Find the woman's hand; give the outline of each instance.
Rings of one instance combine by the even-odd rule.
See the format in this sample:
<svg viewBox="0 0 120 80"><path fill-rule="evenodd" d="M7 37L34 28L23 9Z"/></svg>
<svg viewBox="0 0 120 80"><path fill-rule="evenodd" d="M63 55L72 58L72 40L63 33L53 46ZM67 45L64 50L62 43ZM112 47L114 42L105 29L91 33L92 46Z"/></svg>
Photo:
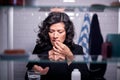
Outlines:
<svg viewBox="0 0 120 80"><path fill-rule="evenodd" d="M65 60L65 56L52 50L49 52L49 59L52 61L64 61Z"/></svg>
<svg viewBox="0 0 120 80"><path fill-rule="evenodd" d="M53 47L53 51L54 50L57 52L62 54L66 56L66 57L73 56L73 55L70 49L69 48L69 47L62 43L58 41L55 43L55 47Z"/></svg>
<svg viewBox="0 0 120 80"><path fill-rule="evenodd" d="M64 44L58 41L56 41L54 46L53 47L53 51L64 56L67 60L69 62L71 62L72 61L74 57L70 49L68 48L70 47L68 47Z"/></svg>
<svg viewBox="0 0 120 80"><path fill-rule="evenodd" d="M49 69L49 67L42 68L41 66L35 65L33 67L34 72L35 71L40 72L41 75L46 75Z"/></svg>

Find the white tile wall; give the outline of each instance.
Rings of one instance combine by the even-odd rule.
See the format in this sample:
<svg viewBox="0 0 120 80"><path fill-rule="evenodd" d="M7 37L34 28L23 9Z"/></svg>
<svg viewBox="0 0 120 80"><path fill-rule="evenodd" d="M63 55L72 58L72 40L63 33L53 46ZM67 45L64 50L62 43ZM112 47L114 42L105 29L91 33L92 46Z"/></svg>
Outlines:
<svg viewBox="0 0 120 80"><path fill-rule="evenodd" d="M0 9L0 52L4 52L2 51L7 48L7 22L6 9Z"/></svg>
<svg viewBox="0 0 120 80"><path fill-rule="evenodd" d="M6 9L0 9L0 52L1 54L4 50L5 49L7 48L7 22ZM8 75L8 71L7 73L8 70L7 61L0 61L0 80L8 80L8 76L7 78Z"/></svg>
<svg viewBox="0 0 120 80"><path fill-rule="evenodd" d="M27 50L28 51L32 51L33 46L34 48L35 42L35 41L37 37L38 24L45 18L45 13L43 12L34 11L34 9L33 7L33 12L31 9L30 11L26 9L27 10L16 10L14 14L14 48L23 48ZM104 41L106 36L109 33L117 33L118 27L118 12L114 11L116 12L96 12L98 15L98 17L100 25L101 31L103 35ZM74 40L76 42L77 42L81 28L83 22L84 16L85 13L83 12L79 12L79 15L73 19L72 18L74 25L75 23L75 35L76 33ZM94 14L91 12L89 12L89 14ZM92 15L91 18L92 20Z"/></svg>
<svg viewBox="0 0 120 80"><path fill-rule="evenodd" d="M16 61L15 63L14 61L14 80L24 80L25 75L26 71L26 66L27 62L22 61L24 62L20 61Z"/></svg>

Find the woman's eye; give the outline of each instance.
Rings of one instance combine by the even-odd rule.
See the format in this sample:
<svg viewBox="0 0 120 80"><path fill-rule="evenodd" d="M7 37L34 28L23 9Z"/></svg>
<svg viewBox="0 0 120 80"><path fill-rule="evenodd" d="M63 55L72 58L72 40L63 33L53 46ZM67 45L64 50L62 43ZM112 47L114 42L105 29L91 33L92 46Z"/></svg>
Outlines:
<svg viewBox="0 0 120 80"><path fill-rule="evenodd" d="M65 31L58 31L59 33L63 33Z"/></svg>
<svg viewBox="0 0 120 80"><path fill-rule="evenodd" d="M61 33L63 33L63 31L58 32Z"/></svg>
<svg viewBox="0 0 120 80"><path fill-rule="evenodd" d="M53 33L55 31L50 31L48 32Z"/></svg>

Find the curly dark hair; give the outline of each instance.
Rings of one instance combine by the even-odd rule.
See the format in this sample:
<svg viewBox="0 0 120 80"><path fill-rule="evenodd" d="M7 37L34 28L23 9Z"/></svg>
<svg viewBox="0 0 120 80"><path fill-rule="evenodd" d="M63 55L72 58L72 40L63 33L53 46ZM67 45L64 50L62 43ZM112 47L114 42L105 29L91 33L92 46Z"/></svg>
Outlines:
<svg viewBox="0 0 120 80"><path fill-rule="evenodd" d="M50 41L48 33L51 25L56 23L63 22L65 25L66 34L66 38L64 42L64 45L65 43L68 47L72 47L74 43L73 41L74 35L74 26L68 15L64 13L60 12L51 12L51 14L50 12L48 16L41 24L41 26L39 26L39 31L38 35L37 44L39 44L40 47L45 47L49 45L53 46L52 45Z"/></svg>

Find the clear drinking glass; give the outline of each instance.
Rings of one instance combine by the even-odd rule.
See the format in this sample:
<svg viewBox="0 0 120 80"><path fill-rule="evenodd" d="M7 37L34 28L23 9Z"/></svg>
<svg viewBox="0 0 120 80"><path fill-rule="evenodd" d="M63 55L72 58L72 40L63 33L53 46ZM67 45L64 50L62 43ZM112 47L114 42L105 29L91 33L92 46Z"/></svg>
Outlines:
<svg viewBox="0 0 120 80"><path fill-rule="evenodd" d="M38 72L32 71L34 70L31 70L27 71L27 72L29 80L40 80L40 73Z"/></svg>

